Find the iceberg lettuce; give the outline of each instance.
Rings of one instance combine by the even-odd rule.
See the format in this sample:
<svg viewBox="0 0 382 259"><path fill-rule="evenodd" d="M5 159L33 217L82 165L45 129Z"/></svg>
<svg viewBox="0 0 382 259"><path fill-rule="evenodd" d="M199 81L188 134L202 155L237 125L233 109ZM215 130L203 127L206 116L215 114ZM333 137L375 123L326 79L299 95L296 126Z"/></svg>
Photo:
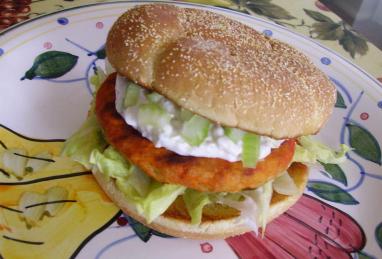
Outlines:
<svg viewBox="0 0 382 259"><path fill-rule="evenodd" d="M107 142L105 140L103 136L102 131L98 124L97 120L94 114L91 114L87 119L78 131L73 134L70 138L66 140L62 151L62 155L69 157L83 165L86 169L90 170L92 166L90 162L90 157L91 153L95 150L101 151L107 146Z"/></svg>
<svg viewBox="0 0 382 259"><path fill-rule="evenodd" d="M187 189L184 194L183 197L189 216L190 214L191 220L191 224L193 224L197 225L201 223L203 211L204 206L211 203L212 201L209 194L204 192L200 192L195 190L189 189Z"/></svg>
<svg viewBox="0 0 382 259"><path fill-rule="evenodd" d="M294 162L311 163L315 163L319 161L326 164L338 164L344 162L346 159L346 153L351 149L347 145L343 144L340 145L340 150L336 151L318 141L314 140L308 136L303 136L298 138L298 145L296 145L295 153L293 159Z"/></svg>

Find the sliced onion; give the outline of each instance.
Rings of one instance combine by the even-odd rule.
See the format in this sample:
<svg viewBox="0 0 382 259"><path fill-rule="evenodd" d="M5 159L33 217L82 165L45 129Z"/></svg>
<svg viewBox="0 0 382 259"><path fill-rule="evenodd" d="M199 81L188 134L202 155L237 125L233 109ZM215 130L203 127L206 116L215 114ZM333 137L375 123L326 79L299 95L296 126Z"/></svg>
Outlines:
<svg viewBox="0 0 382 259"><path fill-rule="evenodd" d="M257 206L257 218L258 222L261 226L263 235L264 235L267 221L269 214L270 205L273 191L272 186L272 181L269 181L257 189L248 191L244 191L244 193L250 197L256 202Z"/></svg>
<svg viewBox="0 0 382 259"><path fill-rule="evenodd" d="M220 197L217 201L218 203L223 204L236 209L240 212L240 216L236 219L239 220L243 220L247 226L251 228L251 230L258 234L257 213L257 205L254 199L248 195L244 195L245 200L241 201L238 201L232 200L228 198L224 198Z"/></svg>

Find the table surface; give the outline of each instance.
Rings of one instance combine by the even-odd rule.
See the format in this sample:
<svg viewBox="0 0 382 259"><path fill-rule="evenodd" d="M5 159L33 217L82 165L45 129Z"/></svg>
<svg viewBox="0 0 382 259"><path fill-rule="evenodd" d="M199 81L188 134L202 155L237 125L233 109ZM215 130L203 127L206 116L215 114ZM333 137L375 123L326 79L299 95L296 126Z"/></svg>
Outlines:
<svg viewBox="0 0 382 259"><path fill-rule="evenodd" d="M350 0L346 1L338 0L319 0L323 3L331 10L337 14L345 21L349 24L357 31L364 36L371 42L375 44L378 48L382 50L382 33L375 33L382 31L382 1L378 0Z"/></svg>
<svg viewBox="0 0 382 259"><path fill-rule="evenodd" d="M358 10L362 9L357 0L352 0L353 5L346 8L328 4L335 11L340 14L343 20L326 6L319 1L311 0L302 1L274 0L251 1L228 0L188 0L188 2L219 6L236 10L269 20L289 28L314 39L343 56L362 68L382 82L382 51L375 46L371 41L375 42L378 46L378 33L374 33L374 38L372 32L361 28L365 28L354 22L349 15L356 15ZM20 22L42 15L67 8L98 2L109 2L105 0L6 0L0 1L0 30L4 31L8 27ZM369 41L363 36L358 33L354 28L368 37ZM370 2L376 1L370 0L366 8L370 8ZM361 22L365 20L361 18Z"/></svg>

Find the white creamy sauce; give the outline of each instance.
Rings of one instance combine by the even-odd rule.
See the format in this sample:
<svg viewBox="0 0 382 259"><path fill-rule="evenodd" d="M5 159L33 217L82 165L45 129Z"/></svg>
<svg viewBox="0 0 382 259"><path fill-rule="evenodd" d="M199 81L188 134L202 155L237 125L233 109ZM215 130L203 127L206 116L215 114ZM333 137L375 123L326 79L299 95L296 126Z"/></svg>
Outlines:
<svg viewBox="0 0 382 259"><path fill-rule="evenodd" d="M139 101L136 105L126 108L123 107L125 92L128 80L118 75L116 82L116 108L119 114L123 117L127 124L133 127L141 133L143 137L148 139L158 148L163 147L180 155L200 157L220 158L231 162L240 161L242 152L242 140L236 143L224 134L224 130L222 126L215 124L210 129L207 137L201 145L197 146L192 146L185 141L181 135L181 131L183 122L179 117L180 110L175 104L163 97L159 102L171 117L171 121L162 128L155 128L150 125L141 125L138 120L138 113L139 105L148 102L145 96L147 90L141 89ZM272 148L278 148L283 141L261 136L260 154L259 159L263 159L270 153Z"/></svg>

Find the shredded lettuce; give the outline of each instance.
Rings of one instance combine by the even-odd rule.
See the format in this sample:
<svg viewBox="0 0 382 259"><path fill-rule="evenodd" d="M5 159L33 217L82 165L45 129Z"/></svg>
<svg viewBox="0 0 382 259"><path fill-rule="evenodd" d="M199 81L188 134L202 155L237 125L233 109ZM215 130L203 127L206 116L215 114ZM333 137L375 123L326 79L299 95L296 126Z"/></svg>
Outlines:
<svg viewBox="0 0 382 259"><path fill-rule="evenodd" d="M256 213L256 202L251 198L243 198L243 193L215 193L211 194L188 189L184 186L173 184L168 184L160 183L149 177L135 166L125 159L111 146L108 147L101 130L94 115L90 116L81 128L70 138L66 142L62 153L67 156L79 162L89 169L95 168L106 176L114 179L118 189L124 193L126 199L145 217L148 222L151 222L166 211L179 195L183 195L187 210L191 218L191 224L200 224L204 206L214 202L219 202L240 210L242 218L246 218L249 224L256 230L255 211Z"/></svg>
<svg viewBox="0 0 382 259"><path fill-rule="evenodd" d="M153 182L150 187L148 195L142 200L143 212L147 221L150 223L156 218L165 212L167 209L175 200L179 195L183 194L186 189L186 187L180 185L170 184L165 184L154 181Z"/></svg>
<svg viewBox="0 0 382 259"><path fill-rule="evenodd" d="M291 177L290 176L288 172L284 172L282 175L274 179L273 184L272 182L273 190L280 194L287 195L296 195L299 191L295 183Z"/></svg>
<svg viewBox="0 0 382 259"><path fill-rule="evenodd" d="M183 197L189 216L190 214L191 220L191 224L199 225L201 222L203 211L204 206L211 203L212 201L209 194L204 192L200 192L195 190L189 189L187 189L184 194Z"/></svg>
<svg viewBox="0 0 382 259"><path fill-rule="evenodd" d="M140 170L138 167L132 165L131 174L129 177L129 181L131 184L139 194L142 197L146 197L149 191L150 184L151 182L151 178Z"/></svg>
<svg viewBox="0 0 382 259"><path fill-rule="evenodd" d="M95 92L97 91L105 79L106 79L107 75L102 68L101 68L97 66L96 73L92 76L90 78L90 82L94 87Z"/></svg>
<svg viewBox="0 0 382 259"><path fill-rule="evenodd" d="M117 187L125 194L126 198L136 206L141 213L143 213L147 221L151 222L160 215L174 202L177 197L183 193L186 187L173 184L163 184L152 180L137 168L124 159L115 149L110 146L102 153L96 149L91 155L90 162L101 172L107 176L116 179Z"/></svg>
<svg viewBox="0 0 382 259"><path fill-rule="evenodd" d="M89 162L93 165L95 165L99 171L109 178L119 178L117 177L124 178L130 176L132 167L115 149L110 146L103 152L98 151L100 150L95 150L91 153Z"/></svg>
<svg viewBox="0 0 382 259"><path fill-rule="evenodd" d="M62 151L62 155L69 157L78 162L88 169L91 169L90 157L91 153L95 150L101 151L108 145L104 138L101 129L98 124L97 120L94 114L91 114L87 119L80 129L69 138L65 143Z"/></svg>
<svg viewBox="0 0 382 259"><path fill-rule="evenodd" d="M107 75L108 75L116 71L112 66L108 60L109 59L105 58L105 70Z"/></svg>
<svg viewBox="0 0 382 259"><path fill-rule="evenodd" d="M314 140L308 136L303 136L298 138L298 143L299 143L296 147L294 156L293 160L294 162L311 163L315 163L319 161L323 163L338 164L344 162L346 159L346 153L351 149L347 145L343 144L340 145L340 151L334 151L329 147L319 142Z"/></svg>
<svg viewBox="0 0 382 259"><path fill-rule="evenodd" d="M245 194L252 198L255 202L257 206L257 214L256 212L257 222L261 224L262 229L262 233L264 234L269 213L270 206L273 190L272 185L272 181L268 181L268 182L254 190L244 191Z"/></svg>
<svg viewBox="0 0 382 259"><path fill-rule="evenodd" d="M229 194L225 195L223 194L217 195L217 201L218 203L226 205L232 208L234 208L241 212L239 218L243 220L244 220L245 224L248 225L257 235L258 228L257 221L258 223L257 214L257 204L256 200L251 197L252 196L246 194L247 191L243 191L245 192L240 193L240 199L235 199L237 195L232 196Z"/></svg>
<svg viewBox="0 0 382 259"><path fill-rule="evenodd" d="M137 189L136 186L132 185L132 182L125 178L118 177L116 178L115 179L115 183L119 191L120 190L124 195L124 196L129 203L136 207L137 211L142 214L143 214L143 209L142 202L143 198L140 193Z"/></svg>

